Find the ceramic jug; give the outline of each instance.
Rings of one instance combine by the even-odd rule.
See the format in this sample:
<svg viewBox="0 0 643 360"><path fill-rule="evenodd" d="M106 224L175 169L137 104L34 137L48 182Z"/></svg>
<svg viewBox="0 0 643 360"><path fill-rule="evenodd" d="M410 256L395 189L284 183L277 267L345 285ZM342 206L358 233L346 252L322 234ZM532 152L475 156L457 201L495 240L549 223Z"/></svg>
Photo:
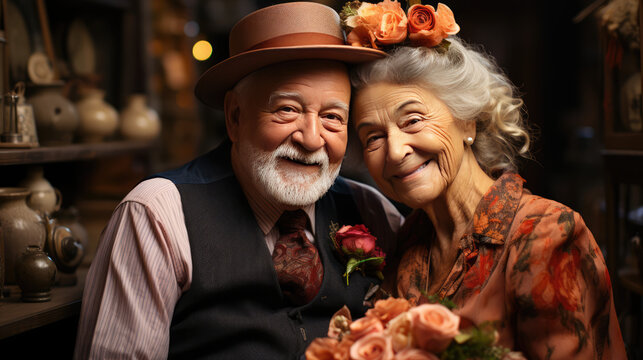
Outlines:
<svg viewBox="0 0 643 360"><path fill-rule="evenodd" d="M57 220L59 224L68 227L71 231L72 235L78 242L83 248L86 254L88 249L89 243L89 235L84 225L82 224L79 212L77 208L73 206L68 207L59 211L55 214ZM83 262L87 262L88 258L87 260L85 256Z"/></svg>
<svg viewBox="0 0 643 360"><path fill-rule="evenodd" d="M134 94L129 97L128 104L126 108L121 113L121 124L120 131L123 136L128 139L139 140L151 140L155 138L159 135L161 128L161 124L157 112L153 109L148 107L146 103L146 96L142 94Z"/></svg>
<svg viewBox="0 0 643 360"><path fill-rule="evenodd" d="M46 230L44 222L39 214L27 206L26 199L29 194L29 190L25 188L0 188L0 239L3 243L5 252L5 284L15 284L15 267L26 248L31 245L43 248L46 237Z"/></svg>
<svg viewBox="0 0 643 360"><path fill-rule="evenodd" d="M51 214L59 209L62 201L62 195L60 191L52 186L48 180L44 176L44 171L42 167L39 166L30 168L27 177L19 185L28 189L30 193L27 197L27 205L41 214Z"/></svg>
<svg viewBox="0 0 643 360"><path fill-rule="evenodd" d="M28 101L32 106L36 124L36 129L39 142L42 145L62 145L71 143L79 122L78 114L73 103L66 98L62 92L64 83L55 83L57 84L39 85L34 85L28 89L29 92Z"/></svg>
<svg viewBox="0 0 643 360"><path fill-rule="evenodd" d="M56 266L53 261L40 247L31 245L25 249L16 265L16 281L22 291L21 300L27 302L45 302L51 300L51 291L55 282L56 270Z"/></svg>
<svg viewBox="0 0 643 360"><path fill-rule="evenodd" d="M53 259L57 267L62 273L73 274L78 266L81 262L84 255L84 249L81 243L73 235L71 229L66 226L59 224L56 219L47 217L45 220L47 229L47 237L45 249L47 254Z"/></svg>
<svg viewBox="0 0 643 360"><path fill-rule="evenodd" d="M81 100L76 103L76 107L78 111L80 120L79 129L79 136L83 142L94 143L103 141L107 137L115 133L118 127L118 114L114 107L104 100L105 93L102 89L93 88L84 90Z"/></svg>

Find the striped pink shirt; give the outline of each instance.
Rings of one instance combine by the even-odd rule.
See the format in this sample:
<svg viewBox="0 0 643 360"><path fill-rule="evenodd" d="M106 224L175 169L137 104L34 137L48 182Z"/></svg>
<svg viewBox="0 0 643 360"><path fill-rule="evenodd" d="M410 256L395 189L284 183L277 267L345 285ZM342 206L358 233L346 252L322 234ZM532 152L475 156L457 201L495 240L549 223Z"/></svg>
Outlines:
<svg viewBox="0 0 643 360"><path fill-rule="evenodd" d="M134 358L141 359L167 358L169 346L169 330L175 305L183 292L190 288L192 269L190 247L179 192L170 180L155 178L141 183L127 195L115 210L107 226L102 232L98 249L89 271L85 287L74 357L78 359ZM380 233L396 233L403 220L396 208L374 189L366 185L347 180L353 190L359 210L383 206L386 219L374 219L382 214L372 211L363 211L362 216L366 222L387 230ZM283 210L256 197L248 200L259 225L265 236L266 243L271 252L278 237L278 231L274 225ZM308 215L314 230L314 204L304 209ZM309 237L314 240L313 234L309 233Z"/></svg>

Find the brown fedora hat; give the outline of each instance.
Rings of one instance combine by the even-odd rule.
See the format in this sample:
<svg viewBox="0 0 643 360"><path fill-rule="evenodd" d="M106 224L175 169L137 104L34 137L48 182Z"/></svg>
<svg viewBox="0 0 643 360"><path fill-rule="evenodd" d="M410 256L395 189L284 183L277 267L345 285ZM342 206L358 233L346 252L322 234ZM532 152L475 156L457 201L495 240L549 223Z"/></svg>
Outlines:
<svg viewBox="0 0 643 360"><path fill-rule="evenodd" d="M204 104L222 110L225 93L236 85L238 81L249 74L265 66L293 60L318 59L335 60L351 64L370 61L387 56L384 52L374 49L345 45L344 36L340 23L339 15L332 8L318 3L308 2L292 2L275 5L260 9L246 16L236 23L230 32L229 41L230 57L209 68L199 79L195 88L195 94Z"/></svg>

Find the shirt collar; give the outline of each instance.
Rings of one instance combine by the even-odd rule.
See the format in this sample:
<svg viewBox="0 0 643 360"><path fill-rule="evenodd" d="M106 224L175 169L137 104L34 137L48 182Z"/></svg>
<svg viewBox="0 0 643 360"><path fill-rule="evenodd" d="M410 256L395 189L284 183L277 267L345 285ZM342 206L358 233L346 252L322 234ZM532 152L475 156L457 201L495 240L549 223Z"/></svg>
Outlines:
<svg viewBox="0 0 643 360"><path fill-rule="evenodd" d="M473 224L470 232L472 240L476 243L481 244L487 244L500 245L504 244L522 196L524 179L515 173L505 173L497 179L480 201L474 213ZM465 235L462 239L469 239L470 237Z"/></svg>

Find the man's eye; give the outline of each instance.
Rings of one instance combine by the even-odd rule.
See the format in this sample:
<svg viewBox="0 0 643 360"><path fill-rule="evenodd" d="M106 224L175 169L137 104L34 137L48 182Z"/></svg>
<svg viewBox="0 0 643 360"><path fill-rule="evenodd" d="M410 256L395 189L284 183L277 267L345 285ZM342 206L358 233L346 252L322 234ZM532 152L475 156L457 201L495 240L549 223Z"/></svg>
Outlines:
<svg viewBox="0 0 643 360"><path fill-rule="evenodd" d="M292 107L288 106L284 106L279 109L279 111L286 112L295 112L296 110Z"/></svg>

